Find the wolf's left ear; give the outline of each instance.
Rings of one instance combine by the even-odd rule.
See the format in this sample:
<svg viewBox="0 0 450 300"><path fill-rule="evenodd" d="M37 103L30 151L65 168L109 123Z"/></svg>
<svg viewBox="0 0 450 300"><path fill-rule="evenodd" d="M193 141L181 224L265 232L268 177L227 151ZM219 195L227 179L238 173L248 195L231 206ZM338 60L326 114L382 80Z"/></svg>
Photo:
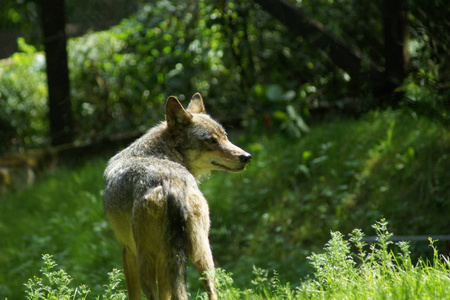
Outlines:
<svg viewBox="0 0 450 300"><path fill-rule="evenodd" d="M171 128L178 125L186 126L187 125L191 122L192 116L189 112L187 112L177 98L173 96L170 96L167 100L165 110L166 116L166 120L169 127L170 128Z"/></svg>
<svg viewBox="0 0 450 300"><path fill-rule="evenodd" d="M201 94L197 92L197 93L194 94L188 106L187 111L193 113L201 113L205 114L206 112Z"/></svg>

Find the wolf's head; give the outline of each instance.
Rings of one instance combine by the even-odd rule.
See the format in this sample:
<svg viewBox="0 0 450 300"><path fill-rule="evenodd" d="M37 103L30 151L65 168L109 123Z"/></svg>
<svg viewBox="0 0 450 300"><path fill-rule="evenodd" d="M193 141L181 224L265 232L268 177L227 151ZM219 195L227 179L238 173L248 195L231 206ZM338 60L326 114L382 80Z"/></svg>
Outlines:
<svg viewBox="0 0 450 300"><path fill-rule="evenodd" d="M218 170L234 172L242 171L251 159L251 155L230 142L223 127L206 113L201 95L197 93L193 95L186 111L176 97L171 96L167 99L166 108L166 120L168 128L175 140L175 147L183 157L187 167L196 177L212 170Z"/></svg>

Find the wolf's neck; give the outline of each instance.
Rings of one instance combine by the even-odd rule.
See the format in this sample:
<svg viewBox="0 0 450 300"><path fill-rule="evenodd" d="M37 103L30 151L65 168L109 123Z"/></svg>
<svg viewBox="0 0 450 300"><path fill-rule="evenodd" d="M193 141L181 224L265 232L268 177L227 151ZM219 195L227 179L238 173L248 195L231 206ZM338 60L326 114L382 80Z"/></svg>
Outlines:
<svg viewBox="0 0 450 300"><path fill-rule="evenodd" d="M166 125L162 122L161 124L151 129L141 137L137 140L129 147L131 152L130 154L133 156L144 157L153 157L170 160L179 163L187 168L184 157L180 153L176 148L166 129Z"/></svg>

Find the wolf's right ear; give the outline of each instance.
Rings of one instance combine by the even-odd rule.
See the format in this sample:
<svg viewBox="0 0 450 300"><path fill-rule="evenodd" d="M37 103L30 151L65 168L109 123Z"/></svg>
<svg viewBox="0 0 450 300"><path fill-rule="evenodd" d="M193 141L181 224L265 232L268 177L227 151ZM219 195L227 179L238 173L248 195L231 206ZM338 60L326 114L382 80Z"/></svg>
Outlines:
<svg viewBox="0 0 450 300"><path fill-rule="evenodd" d="M166 116L166 120L169 128L172 128L178 125L186 126L187 125L191 122L192 116L189 112L186 111L180 102L176 97L172 96L170 96L167 100L165 110Z"/></svg>
<svg viewBox="0 0 450 300"><path fill-rule="evenodd" d="M198 92L193 95L187 108L187 111L193 113L199 113L206 114L206 111L204 106L203 99L200 93Z"/></svg>

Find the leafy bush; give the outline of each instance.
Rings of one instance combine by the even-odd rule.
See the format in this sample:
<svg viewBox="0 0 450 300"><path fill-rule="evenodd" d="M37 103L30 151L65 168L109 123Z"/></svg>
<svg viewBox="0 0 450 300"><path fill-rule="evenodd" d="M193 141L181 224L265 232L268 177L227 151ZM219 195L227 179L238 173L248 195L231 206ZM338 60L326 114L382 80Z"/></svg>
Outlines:
<svg viewBox="0 0 450 300"><path fill-rule="evenodd" d="M19 46L23 52L16 53L8 60L4 61L0 66L0 75L1 79L0 86L0 128L0 152L5 150L13 145L22 146L25 144L42 144L47 142L46 131L48 126L46 101L47 97L47 91L45 71L45 56L41 53L36 53L35 47L25 44L24 39L19 39Z"/></svg>

